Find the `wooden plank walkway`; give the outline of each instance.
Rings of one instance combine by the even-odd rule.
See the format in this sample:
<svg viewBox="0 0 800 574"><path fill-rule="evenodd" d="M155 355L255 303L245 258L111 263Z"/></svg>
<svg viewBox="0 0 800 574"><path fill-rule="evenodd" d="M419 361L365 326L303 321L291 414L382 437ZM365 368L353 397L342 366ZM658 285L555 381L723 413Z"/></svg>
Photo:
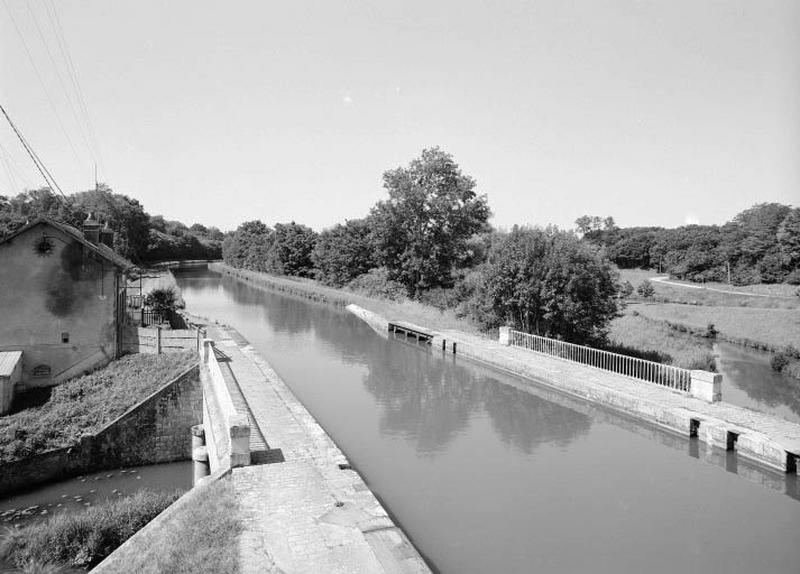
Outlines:
<svg viewBox="0 0 800 574"><path fill-rule="evenodd" d="M405 335L407 338L412 337L418 342L427 342L429 345L435 336L427 329L407 322L399 321L390 321L388 324L388 333Z"/></svg>

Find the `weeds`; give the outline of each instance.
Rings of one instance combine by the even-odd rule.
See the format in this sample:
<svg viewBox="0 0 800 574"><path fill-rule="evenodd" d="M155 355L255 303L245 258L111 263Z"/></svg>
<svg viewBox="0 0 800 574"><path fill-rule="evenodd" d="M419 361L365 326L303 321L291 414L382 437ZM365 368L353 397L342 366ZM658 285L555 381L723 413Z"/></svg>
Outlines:
<svg viewBox="0 0 800 574"><path fill-rule="evenodd" d="M76 378L53 388L49 400L41 406L26 409L0 418L0 464L75 443L84 435L94 433L187 369L197 361L194 352L186 352L155 355L138 354L126 356L93 373Z"/></svg>

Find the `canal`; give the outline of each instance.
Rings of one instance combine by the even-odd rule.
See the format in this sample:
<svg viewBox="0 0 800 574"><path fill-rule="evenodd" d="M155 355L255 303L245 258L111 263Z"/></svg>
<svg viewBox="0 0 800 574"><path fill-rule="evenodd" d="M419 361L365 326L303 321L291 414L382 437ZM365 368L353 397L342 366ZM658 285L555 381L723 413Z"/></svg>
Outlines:
<svg viewBox="0 0 800 574"><path fill-rule="evenodd" d="M800 561L800 515L796 479L764 473L764 481L785 482L787 494L744 480L734 461L687 438L670 435L586 403L537 387L526 390L527 382L436 351L381 337L346 311L264 291L207 270L176 272L189 311L234 326L260 351L332 437L432 565L443 573L526 572L795 572Z"/></svg>

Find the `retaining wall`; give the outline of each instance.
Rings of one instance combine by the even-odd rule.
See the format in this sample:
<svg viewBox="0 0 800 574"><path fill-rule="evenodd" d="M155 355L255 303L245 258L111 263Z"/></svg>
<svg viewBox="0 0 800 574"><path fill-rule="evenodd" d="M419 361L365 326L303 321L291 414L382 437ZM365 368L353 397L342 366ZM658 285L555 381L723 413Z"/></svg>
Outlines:
<svg viewBox="0 0 800 574"><path fill-rule="evenodd" d="M82 474L121 467L170 462L191 459L191 426L202 421L202 388L199 381L199 366L193 366L94 434L85 436L77 444L45 452L19 461L3 464L0 476L0 497L36 487L42 484L65 479Z"/></svg>

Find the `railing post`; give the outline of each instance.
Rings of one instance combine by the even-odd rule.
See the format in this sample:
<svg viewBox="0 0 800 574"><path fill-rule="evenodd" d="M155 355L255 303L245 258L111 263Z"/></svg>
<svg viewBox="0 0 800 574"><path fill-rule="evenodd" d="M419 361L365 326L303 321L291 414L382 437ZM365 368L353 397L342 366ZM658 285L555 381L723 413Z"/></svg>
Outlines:
<svg viewBox="0 0 800 574"><path fill-rule="evenodd" d="M501 326L499 329L499 344L507 346L510 346L511 342L511 331L510 327L506 326Z"/></svg>
<svg viewBox="0 0 800 574"><path fill-rule="evenodd" d="M162 352L162 329L160 325L158 325L156 331L156 354L161 354Z"/></svg>

